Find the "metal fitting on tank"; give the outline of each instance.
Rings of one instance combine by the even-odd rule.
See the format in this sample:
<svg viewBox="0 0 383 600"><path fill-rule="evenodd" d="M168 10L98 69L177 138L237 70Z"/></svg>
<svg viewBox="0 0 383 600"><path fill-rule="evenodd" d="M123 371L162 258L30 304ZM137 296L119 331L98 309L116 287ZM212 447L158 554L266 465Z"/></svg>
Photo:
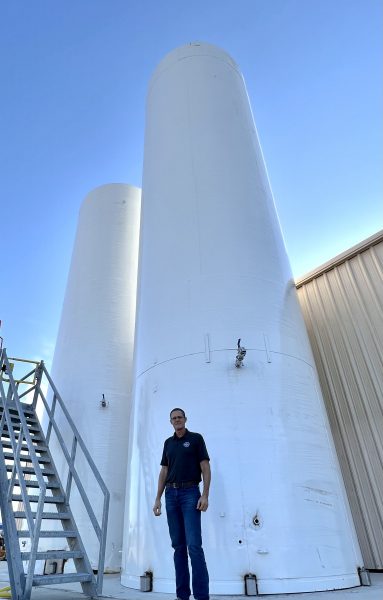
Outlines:
<svg viewBox="0 0 383 600"><path fill-rule="evenodd" d="M370 586L371 584L371 580L369 571L363 567L359 567L358 569L359 579L360 577L360 582L362 586Z"/></svg>
<svg viewBox="0 0 383 600"><path fill-rule="evenodd" d="M148 591L152 591L153 587L153 574L151 571L147 571L141 576L140 577L140 591L146 592Z"/></svg>
<svg viewBox="0 0 383 600"><path fill-rule="evenodd" d="M109 403L106 399L104 393L102 395L102 400L100 402L101 407L103 408L107 408L109 404Z"/></svg>
<svg viewBox="0 0 383 600"><path fill-rule="evenodd" d="M257 528L260 528L262 525L260 517L258 513L256 513L253 518L252 521L253 525Z"/></svg>
<svg viewBox="0 0 383 600"><path fill-rule="evenodd" d="M238 351L237 352L235 364L236 368L240 368L242 365L242 363L246 354L246 349L242 346L240 345L241 339L242 338L239 338L237 344Z"/></svg>
<svg viewBox="0 0 383 600"><path fill-rule="evenodd" d="M258 595L258 591L257 578L255 574L249 573L244 576L245 586L245 595L248 596L254 596Z"/></svg>

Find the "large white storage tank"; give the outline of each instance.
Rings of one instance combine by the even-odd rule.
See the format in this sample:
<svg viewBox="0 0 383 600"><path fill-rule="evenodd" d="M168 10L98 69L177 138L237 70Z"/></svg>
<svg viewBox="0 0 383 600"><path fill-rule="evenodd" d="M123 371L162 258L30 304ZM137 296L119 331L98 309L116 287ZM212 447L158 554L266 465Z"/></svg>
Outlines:
<svg viewBox="0 0 383 600"><path fill-rule="evenodd" d="M53 380L110 492L110 507L105 562L105 571L117 571L121 565L122 534L126 481L127 453L128 449L127 430L129 421L134 334L141 190L127 184L107 184L90 191L82 204L52 368ZM70 503L92 565L97 566L99 545L75 485L73 486ZM102 515L102 495L95 479L78 449L75 465L100 523ZM63 415L57 409L57 419L70 453L72 441ZM61 475L66 471L58 457L57 466ZM56 456L62 457L61 450Z"/></svg>
<svg viewBox="0 0 383 600"><path fill-rule="evenodd" d="M172 435L168 411L180 405L189 416L188 429L203 433L210 453L213 479L209 510L203 516L203 535L212 593L242 594L245 573L255 573L260 594L332 589L359 585L357 568L361 561L306 333L242 76L235 62L224 51L206 44L191 44L174 50L160 63L151 80L148 98L144 164L140 267L135 357L135 388L132 411L122 581L128 587L139 588L139 576L149 569L154 575L154 591L173 592L175 588L173 563L165 513L157 519L152 513L164 439ZM235 368L237 338L248 350L242 368Z"/></svg>

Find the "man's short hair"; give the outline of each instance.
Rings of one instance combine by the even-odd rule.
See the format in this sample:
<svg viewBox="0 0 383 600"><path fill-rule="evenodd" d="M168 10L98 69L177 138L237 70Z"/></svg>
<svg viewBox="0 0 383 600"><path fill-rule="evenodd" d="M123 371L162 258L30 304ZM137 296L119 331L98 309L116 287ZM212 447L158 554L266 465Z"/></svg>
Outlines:
<svg viewBox="0 0 383 600"><path fill-rule="evenodd" d="M172 414L172 413L176 411L180 411L185 419L186 417L186 415L184 410L180 408L176 407L177 408L173 408L170 412L170 419Z"/></svg>

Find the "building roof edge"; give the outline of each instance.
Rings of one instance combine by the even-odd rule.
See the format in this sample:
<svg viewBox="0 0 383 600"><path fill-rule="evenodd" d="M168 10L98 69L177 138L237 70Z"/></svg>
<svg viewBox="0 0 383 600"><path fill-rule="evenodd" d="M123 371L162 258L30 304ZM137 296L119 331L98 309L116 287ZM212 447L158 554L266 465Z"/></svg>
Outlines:
<svg viewBox="0 0 383 600"><path fill-rule="evenodd" d="M341 264L382 241L383 241L383 229L376 233L326 262L313 270L295 280L295 285L297 289L308 283L314 279L320 276L324 273L333 269Z"/></svg>

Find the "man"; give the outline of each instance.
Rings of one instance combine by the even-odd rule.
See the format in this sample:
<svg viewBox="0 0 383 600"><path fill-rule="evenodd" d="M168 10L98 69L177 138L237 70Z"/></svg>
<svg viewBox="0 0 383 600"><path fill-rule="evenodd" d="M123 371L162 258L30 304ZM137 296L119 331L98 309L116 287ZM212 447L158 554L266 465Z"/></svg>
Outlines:
<svg viewBox="0 0 383 600"><path fill-rule="evenodd" d="M164 446L158 483L158 490L153 509L155 516L159 516L161 512L161 497L165 488L166 509L169 531L174 553L174 561L176 576L176 584L177 600L189 600L191 592L188 559L188 552L190 557L192 568L192 584L194 599L199 600L209 600L209 578L202 546L201 525L201 512L205 512L208 507L208 499L211 476L209 458L203 437L199 434L188 431L185 426L187 419L184 410L175 407L170 413L170 421L174 428L174 435L165 441ZM203 480L203 491L201 496L199 488L202 473Z"/></svg>

